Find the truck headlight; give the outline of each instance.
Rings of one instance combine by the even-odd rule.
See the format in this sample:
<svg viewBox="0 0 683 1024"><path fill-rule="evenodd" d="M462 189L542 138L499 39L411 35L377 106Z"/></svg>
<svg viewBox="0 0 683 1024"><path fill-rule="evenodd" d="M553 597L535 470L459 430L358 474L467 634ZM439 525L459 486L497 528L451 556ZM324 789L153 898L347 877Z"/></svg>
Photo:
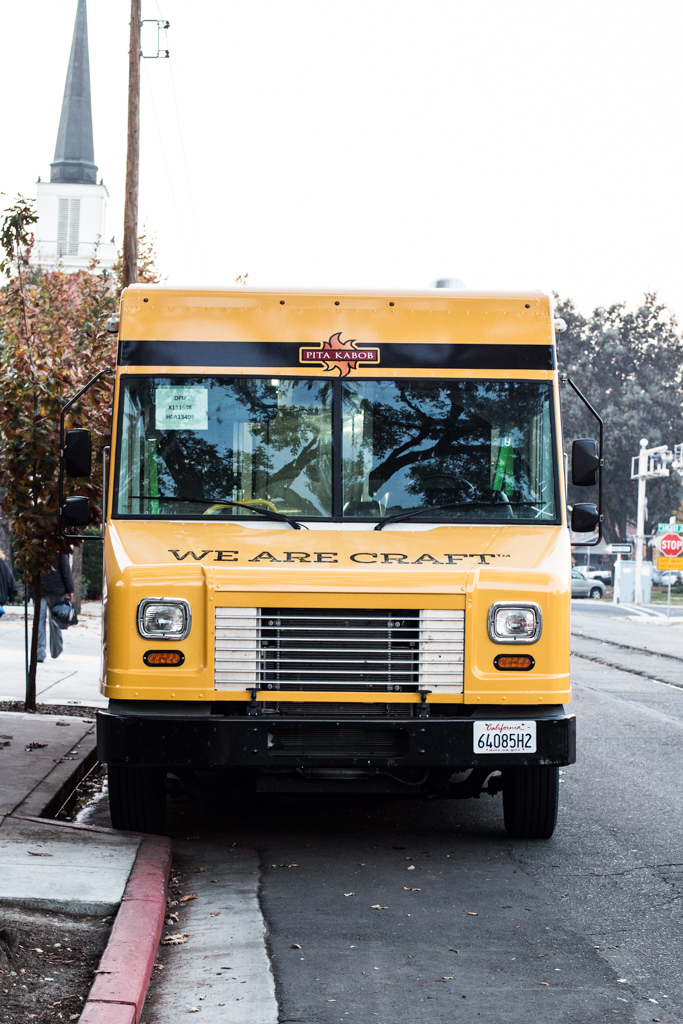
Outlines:
<svg viewBox="0 0 683 1024"><path fill-rule="evenodd" d="M180 598L145 598L138 604L137 623L139 634L146 639L164 639L183 640L188 636L191 628L191 610L188 601Z"/></svg>
<svg viewBox="0 0 683 1024"><path fill-rule="evenodd" d="M490 607L488 615L488 633L491 640L496 643L503 644L531 644L537 642L540 637L542 629L542 615L540 607L532 602L496 602Z"/></svg>

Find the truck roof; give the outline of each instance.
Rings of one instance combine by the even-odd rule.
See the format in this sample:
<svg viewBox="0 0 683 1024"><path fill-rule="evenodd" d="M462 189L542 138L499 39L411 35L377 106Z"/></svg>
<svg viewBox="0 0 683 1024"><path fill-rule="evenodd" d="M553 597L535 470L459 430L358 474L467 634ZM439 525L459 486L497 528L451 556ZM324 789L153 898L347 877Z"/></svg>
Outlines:
<svg viewBox="0 0 683 1024"><path fill-rule="evenodd" d="M467 291L458 289L390 290L271 288L247 286L195 288L137 284L126 289L122 294L120 333L121 340L150 341L239 341L320 343L338 333L345 339L358 339L359 344L391 343L553 345L552 300L540 291L517 292Z"/></svg>

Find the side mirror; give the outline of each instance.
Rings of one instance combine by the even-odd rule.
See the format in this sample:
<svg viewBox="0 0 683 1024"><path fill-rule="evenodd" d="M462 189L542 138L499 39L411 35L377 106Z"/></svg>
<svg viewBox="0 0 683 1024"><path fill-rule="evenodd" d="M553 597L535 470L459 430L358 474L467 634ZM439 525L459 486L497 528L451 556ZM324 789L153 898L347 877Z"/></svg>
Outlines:
<svg viewBox="0 0 683 1024"><path fill-rule="evenodd" d="M587 533L592 532L597 528L600 521L600 515L597 506L592 503L578 503L573 506L571 517L570 528L572 532L579 533Z"/></svg>
<svg viewBox="0 0 683 1024"><path fill-rule="evenodd" d="M600 460L598 452L598 443L591 439L578 439L573 441L572 448L572 483L576 486L594 486L597 482L598 471L600 466Z"/></svg>
<svg viewBox="0 0 683 1024"><path fill-rule="evenodd" d="M90 501L87 497L79 496L73 496L67 498L62 508L62 520L64 525L76 527L85 527L89 525L90 519Z"/></svg>
<svg viewBox="0 0 683 1024"><path fill-rule="evenodd" d="M78 428L67 430L64 449L65 471L67 477L89 477L91 473L91 435L87 429Z"/></svg>

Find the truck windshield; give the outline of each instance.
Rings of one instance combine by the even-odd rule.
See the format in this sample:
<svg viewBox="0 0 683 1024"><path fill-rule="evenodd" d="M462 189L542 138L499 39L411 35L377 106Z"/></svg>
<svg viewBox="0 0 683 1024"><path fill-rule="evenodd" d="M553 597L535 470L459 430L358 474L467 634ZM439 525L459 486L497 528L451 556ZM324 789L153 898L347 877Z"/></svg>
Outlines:
<svg viewBox="0 0 683 1024"><path fill-rule="evenodd" d="M179 518L259 516L258 508L306 519L326 518L377 519L428 506L431 510L415 520L556 520L550 384L535 381L393 380L332 380L200 376L127 377L122 380L116 464L114 516ZM220 498L242 503L242 507L220 505ZM198 508L197 499L207 499L207 509Z"/></svg>

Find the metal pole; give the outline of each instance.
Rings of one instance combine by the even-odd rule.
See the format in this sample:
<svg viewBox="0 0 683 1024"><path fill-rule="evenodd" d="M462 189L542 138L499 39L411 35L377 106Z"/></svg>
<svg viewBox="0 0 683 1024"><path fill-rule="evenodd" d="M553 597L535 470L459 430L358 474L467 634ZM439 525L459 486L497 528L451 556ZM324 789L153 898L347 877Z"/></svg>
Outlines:
<svg viewBox="0 0 683 1024"><path fill-rule="evenodd" d="M638 492L635 567L635 582L634 605L643 605L642 569L644 537L645 513L646 474L648 465L648 458L646 452L648 439L641 439L638 466Z"/></svg>
<svg viewBox="0 0 683 1024"><path fill-rule="evenodd" d="M124 288L138 280L137 250L138 244L139 139L140 131L140 70L141 48L141 0L131 0L130 42L129 59L128 128L123 245L122 266L122 283Z"/></svg>
<svg viewBox="0 0 683 1024"><path fill-rule="evenodd" d="M614 604L619 604L620 594L621 559L622 558L621 554L617 554L617 558L615 566L614 578L613 601Z"/></svg>
<svg viewBox="0 0 683 1024"><path fill-rule="evenodd" d="M668 577L668 581L667 586L668 590L667 603L667 618L671 617L670 616L671 598L671 576L669 573Z"/></svg>
<svg viewBox="0 0 683 1024"><path fill-rule="evenodd" d="M29 668L29 653L28 630L28 588L25 582L24 585L24 617L25 639L25 680L26 692L28 692Z"/></svg>

